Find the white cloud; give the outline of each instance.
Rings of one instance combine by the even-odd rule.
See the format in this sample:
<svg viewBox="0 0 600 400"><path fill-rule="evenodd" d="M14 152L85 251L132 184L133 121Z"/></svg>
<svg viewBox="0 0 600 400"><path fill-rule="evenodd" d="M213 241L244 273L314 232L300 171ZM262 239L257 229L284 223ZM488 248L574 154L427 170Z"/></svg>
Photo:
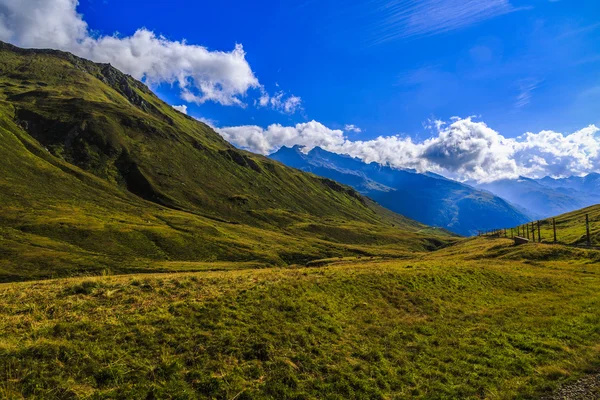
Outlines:
<svg viewBox="0 0 600 400"><path fill-rule="evenodd" d="M325 148L336 148L344 144L345 138L342 130L331 130L320 123L315 121L304 123L299 123L292 127L285 127L279 124L274 124L265 129L258 126L244 126L219 128L217 131L227 140L237 146L262 154L269 154L284 146L302 145L311 148L318 146Z"/></svg>
<svg viewBox="0 0 600 400"><path fill-rule="evenodd" d="M280 91L271 96L263 89L260 98L255 102L257 106L262 107L269 107L280 112L287 114L293 114L297 111L302 109L302 101L300 97L292 95L286 96L284 92Z"/></svg>
<svg viewBox="0 0 600 400"><path fill-rule="evenodd" d="M201 117L192 117L195 119L209 126L214 129L218 129L216 128L217 124L217 121L212 119ZM184 105L174 105L176 106L171 106L175 109L184 114L188 115L187 108L188 110L188 106Z"/></svg>
<svg viewBox="0 0 600 400"><path fill-rule="evenodd" d="M201 46L191 45L183 41L172 41L143 28L138 30L131 36L126 37L112 36L93 36L82 16L77 13L78 0L0 0L0 40L6 41L25 47L45 47L61 49L98 62L110 63L139 80L143 78L150 84L165 82L178 84L181 89L183 99L190 102L202 103L212 101L225 105L243 105L242 99L251 88L258 88L260 85L245 57L245 53L241 44L237 44L233 50L228 52L210 50Z"/></svg>
<svg viewBox="0 0 600 400"><path fill-rule="evenodd" d="M301 109L301 105L302 101L300 97L292 95L286 99L282 102L281 107L285 113L292 114L296 112L297 110Z"/></svg>
<svg viewBox="0 0 600 400"><path fill-rule="evenodd" d="M207 125L213 129L218 129L216 127L218 123L216 120L202 117L193 117L197 120Z"/></svg>
<svg viewBox="0 0 600 400"><path fill-rule="evenodd" d="M173 108L182 113L187 115L187 108L189 108L185 105L174 105Z"/></svg>
<svg viewBox="0 0 600 400"><path fill-rule="evenodd" d="M541 81L533 78L522 80L518 83L519 89L519 93L516 99L515 107L520 108L528 105L531 101L534 92L540 85Z"/></svg>
<svg viewBox="0 0 600 400"><path fill-rule="evenodd" d="M344 131L348 132L361 133L362 131L362 129L358 127L353 124L346 124L344 128Z"/></svg>
<svg viewBox="0 0 600 400"><path fill-rule="evenodd" d="M318 146L330 151L360 158L366 162L376 162L399 168L412 168L422 172L431 171L461 180L473 180L484 182L521 176L539 177L579 175L600 170L600 129L593 125L570 134L547 131L536 133L527 133L517 138L506 138L482 122L467 118L455 118L445 124L440 121L432 125L436 132L435 136L420 142L413 142L411 138L395 135L364 141L350 141L342 131L330 129L316 121L291 126L271 125L266 129L256 126L243 126L222 128L218 130L225 139L238 146L262 154L269 154L283 146L303 145L308 149Z"/></svg>
<svg viewBox="0 0 600 400"><path fill-rule="evenodd" d="M365 15L369 16L374 15L375 21L370 29L373 43L381 43L389 40L413 37L427 36L457 30L517 10L508 0L411 0L376 0L369 5L371 12Z"/></svg>

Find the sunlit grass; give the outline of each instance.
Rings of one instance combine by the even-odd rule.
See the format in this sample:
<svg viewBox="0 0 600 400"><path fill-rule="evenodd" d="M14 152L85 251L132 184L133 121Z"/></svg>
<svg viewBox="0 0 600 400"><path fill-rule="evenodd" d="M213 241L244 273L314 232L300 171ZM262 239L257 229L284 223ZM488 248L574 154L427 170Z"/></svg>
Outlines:
<svg viewBox="0 0 600 400"><path fill-rule="evenodd" d="M600 204L583 209L561 215L554 218L556 223L556 239L558 243L574 245L587 245L586 215L588 215L589 221L590 239L590 243L596 246L600 245ZM540 221L540 230L542 243L554 243L554 231L553 218ZM526 236L524 227L519 227L519 229L513 228L512 233L516 235L519 231L522 236ZM538 226L537 221L532 225L535 230L535 241L539 241ZM531 223L527 227L531 240L532 230Z"/></svg>
<svg viewBox="0 0 600 400"><path fill-rule="evenodd" d="M596 365L600 348L600 268L597 251L583 252L578 260L546 263L486 258L489 252L512 248L510 241L477 239L438 252L403 260L332 260L319 267L307 267L68 279L0 285L0 377L0 393L4 396L123 398L268 398L483 398L500 399L533 397Z"/></svg>

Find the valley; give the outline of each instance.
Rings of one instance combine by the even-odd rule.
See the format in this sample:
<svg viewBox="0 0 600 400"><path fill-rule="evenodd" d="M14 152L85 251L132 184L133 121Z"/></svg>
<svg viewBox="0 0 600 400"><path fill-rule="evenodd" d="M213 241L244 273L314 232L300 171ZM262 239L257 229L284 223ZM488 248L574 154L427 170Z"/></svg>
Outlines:
<svg viewBox="0 0 600 400"><path fill-rule="evenodd" d="M0 179L0 249L5 256L0 260L0 281L7 281L103 273L150 272L159 264L158 271L203 268L206 262L248 262L252 265L284 265L340 256L390 254L401 255L409 251L438 248L456 239L445 230L431 228L385 209L345 185L289 168L263 157L235 149L208 126L180 113L161 101L142 84L111 68L56 51L24 50L5 44L0 47L0 71L20 71L0 76L0 156L3 160ZM181 262L198 262L199 267Z"/></svg>
<svg viewBox="0 0 600 400"><path fill-rule="evenodd" d="M61 51L23 49L0 42L0 386L0 398L79 399L436 399L538 399L600 368L600 250L580 248L582 216L590 216L594 246L600 242L600 205L557 216L560 226L560 243L530 243L518 246L509 238L473 237L479 229L515 226L533 221L526 212L490 192L436 175L369 164L316 147L310 151L283 147L269 158L233 147L208 125L180 112L155 96L146 86L108 64L98 64Z"/></svg>

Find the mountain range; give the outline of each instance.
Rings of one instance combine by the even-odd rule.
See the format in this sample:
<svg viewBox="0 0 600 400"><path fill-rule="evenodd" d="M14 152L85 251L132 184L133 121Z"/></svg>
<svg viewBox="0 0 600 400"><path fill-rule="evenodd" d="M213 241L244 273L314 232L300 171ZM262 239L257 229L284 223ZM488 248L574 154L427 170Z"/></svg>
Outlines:
<svg viewBox="0 0 600 400"><path fill-rule="evenodd" d="M551 216L566 213L600 203L600 174L592 173L583 177L574 176L566 178L556 178L547 177L540 179L532 179L524 177L511 180L506 179L484 184L476 184L478 188L489 191L525 209L528 214L537 219L547 218Z"/></svg>
<svg viewBox="0 0 600 400"><path fill-rule="evenodd" d="M11 255L0 260L0 280L18 280L31 273L38 277L65 275L108 269L114 271L160 269L154 262L204 262L235 261L278 265L300 263L330 257L379 254L398 255L406 251L437 248L454 240L447 230L464 235L474 235L480 230L515 226L531 219L508 195L514 205L486 190L444 178L436 174L394 169L316 148L306 154L299 148L283 148L269 158L235 148L207 125L177 111L154 95L144 84L106 64L98 64L61 51L24 49L0 42L0 181L0 236L0 252ZM541 180L537 183L557 193L585 192L592 202L596 180L593 176L559 181ZM123 260L137 260L124 266Z"/></svg>
<svg viewBox="0 0 600 400"><path fill-rule="evenodd" d="M346 184L391 210L428 225L442 227L462 235L474 235L481 231L502 227L515 226L530 220L529 216L501 198L490 193L443 177L432 173L421 174L414 171L397 169L375 163L365 163L359 159L344 155L335 154L318 147L306 152L299 145L292 148L284 147L269 156L289 166Z"/></svg>

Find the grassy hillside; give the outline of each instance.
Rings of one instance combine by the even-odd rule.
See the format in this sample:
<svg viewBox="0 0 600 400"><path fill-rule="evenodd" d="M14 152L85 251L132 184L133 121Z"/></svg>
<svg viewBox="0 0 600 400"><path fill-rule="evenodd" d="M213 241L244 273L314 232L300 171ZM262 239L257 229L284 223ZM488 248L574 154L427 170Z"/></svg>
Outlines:
<svg viewBox="0 0 600 400"><path fill-rule="evenodd" d="M271 229L232 222L165 207L142 199L52 156L21 131L0 112L0 155L2 159L0 181L0 274L0 281L5 281L78 274L98 274L108 271L114 273L192 269L205 269L208 263L219 261L251 262L255 265L283 265L307 262L314 259L350 255L386 254L400 256L410 250L424 251L442 245L446 239L436 239L437 232L381 209L375 205L363 206L358 210L377 217L373 222L355 220L338 215L318 219L313 215L274 209L269 210L270 216L279 218L280 224ZM181 261L190 262L182 267ZM218 263L212 268L220 268Z"/></svg>
<svg viewBox="0 0 600 400"><path fill-rule="evenodd" d="M180 113L154 96L145 86L108 65L97 64L57 51L23 50L3 43L0 47L0 98L5 116L11 119L57 158L79 167L111 183L148 200L171 207L227 220L262 225L279 223L278 216L272 214L273 209L319 216L338 216L371 222L377 221L377 215L363 205L364 200L354 191L330 181L298 172L260 156L237 150L206 125Z"/></svg>
<svg viewBox="0 0 600 400"><path fill-rule="evenodd" d="M495 399L534 398L600 364L600 252L544 245L513 246L510 240L477 238L437 252L400 260L336 260L320 267L68 279L0 285L0 398L148 398L291 399L484 398ZM546 248L552 251L561 248L564 256L548 262L537 253Z"/></svg>
<svg viewBox="0 0 600 400"><path fill-rule="evenodd" d="M557 234L557 242L572 245L585 245L587 242L586 225L586 213L589 217L590 225L590 239L592 246L600 246L600 205L596 205L579 210L561 215L555 217ZM554 241L554 233L553 229L552 218L544 220L540 220L542 242L550 243ZM536 240L538 240L537 227L537 221L535 224L536 236ZM531 233L531 227L529 229Z"/></svg>
<svg viewBox="0 0 600 400"><path fill-rule="evenodd" d="M346 186L289 168L266 158L235 149L207 126L178 112L154 96L145 86L107 65L100 65L58 51L24 50L0 43L0 169L0 281L6 281L86 274L217 269L222 268L220 262L240 262L252 266L303 264L315 259L359 255L384 255L400 257L410 251L426 251L443 245L452 239L444 231L435 230L383 209Z"/></svg>

